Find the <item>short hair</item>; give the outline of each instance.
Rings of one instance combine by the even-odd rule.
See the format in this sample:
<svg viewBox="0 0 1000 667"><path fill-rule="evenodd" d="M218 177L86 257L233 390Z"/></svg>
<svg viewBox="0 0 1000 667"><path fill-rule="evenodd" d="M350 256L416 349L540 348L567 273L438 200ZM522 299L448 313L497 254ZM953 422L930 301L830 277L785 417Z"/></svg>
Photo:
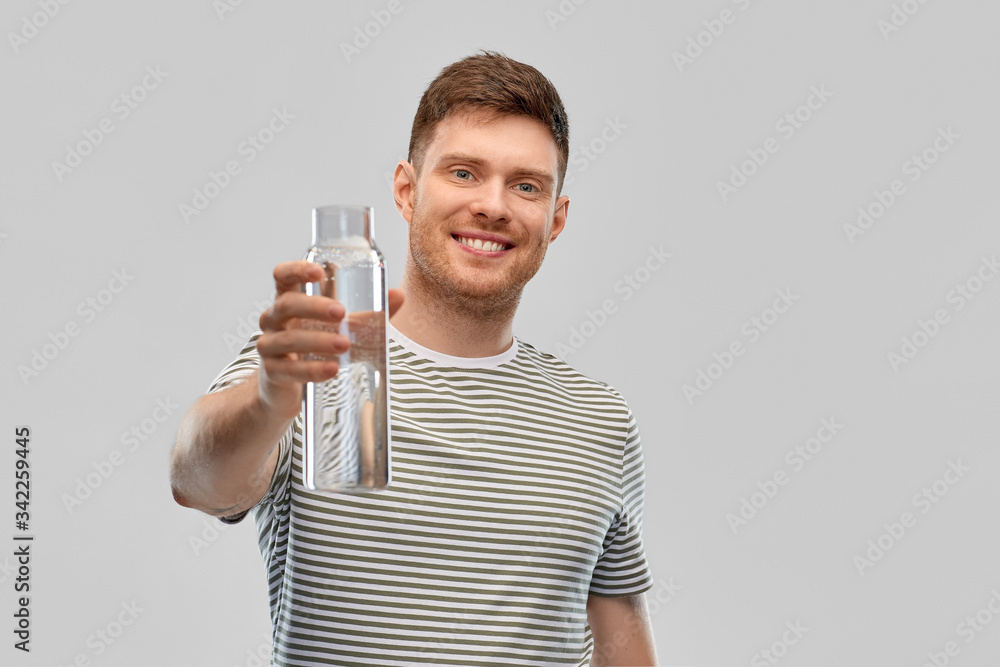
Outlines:
<svg viewBox="0 0 1000 667"><path fill-rule="evenodd" d="M569 150L569 127L567 115L554 85L534 67L514 60L498 52L482 51L445 67L431 83L422 96L412 125L408 159L418 170L439 123L451 114L460 111L484 111L491 120L507 116L525 116L538 120L549 129L557 147L558 159L557 195L561 190L567 167Z"/></svg>

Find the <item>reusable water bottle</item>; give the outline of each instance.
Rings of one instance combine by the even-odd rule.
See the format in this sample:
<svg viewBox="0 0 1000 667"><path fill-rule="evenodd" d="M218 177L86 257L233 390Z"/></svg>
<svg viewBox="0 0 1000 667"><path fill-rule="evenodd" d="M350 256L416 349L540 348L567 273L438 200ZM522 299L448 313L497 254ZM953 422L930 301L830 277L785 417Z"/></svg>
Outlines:
<svg viewBox="0 0 1000 667"><path fill-rule="evenodd" d="M303 484L311 490L334 492L358 492L385 488L391 480L388 378L388 354L386 332L388 316L384 258L375 245L372 232L374 212L370 206L327 206L313 209L312 245L304 258L325 268L324 280L304 285L305 294L332 297L344 305L346 314L338 329L316 321L307 321L304 326L338 331L350 340L351 346L345 353L328 358L339 362L339 373L331 380L306 384L304 394ZM313 354L312 359L328 359Z"/></svg>

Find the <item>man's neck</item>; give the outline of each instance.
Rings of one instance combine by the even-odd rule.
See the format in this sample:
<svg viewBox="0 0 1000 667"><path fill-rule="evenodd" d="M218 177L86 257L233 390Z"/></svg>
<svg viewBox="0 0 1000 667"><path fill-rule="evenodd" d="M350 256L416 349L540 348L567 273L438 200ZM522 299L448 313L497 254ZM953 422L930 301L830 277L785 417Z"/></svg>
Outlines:
<svg viewBox="0 0 1000 667"><path fill-rule="evenodd" d="M513 342L513 321L517 303L503 310L486 314L469 312L437 299L429 297L426 291L418 287L404 277L402 287L406 300L391 319L392 325L406 337L424 347L446 355L461 357L487 357L501 354L509 349Z"/></svg>

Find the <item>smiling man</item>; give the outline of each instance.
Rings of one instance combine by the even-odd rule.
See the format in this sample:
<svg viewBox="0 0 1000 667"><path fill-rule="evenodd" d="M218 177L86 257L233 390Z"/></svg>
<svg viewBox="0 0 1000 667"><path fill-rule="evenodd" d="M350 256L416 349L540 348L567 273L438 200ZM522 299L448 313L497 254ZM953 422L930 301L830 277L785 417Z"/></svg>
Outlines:
<svg viewBox="0 0 1000 667"><path fill-rule="evenodd" d="M566 224L569 199L560 193L568 156L568 122L556 89L538 70L495 53L481 53L446 67L423 95L412 127L409 159L395 168L394 199L409 228L409 247L401 289L390 291L390 352L393 482L387 490L351 495L320 494L306 490L301 481L301 402L303 382L333 378L337 363L306 360L306 354L342 353L350 343L339 334L301 328L304 318L339 324L345 312L336 300L302 295L300 285L320 278L323 269L305 262L287 262L275 268L275 305L261 316L261 330L184 418L171 459L171 483L176 501L234 523L253 510L267 570L274 644L271 665L652 665L656 659L643 593L653 585L642 546L643 466L637 426L622 395L513 336L513 320L523 289Z"/></svg>

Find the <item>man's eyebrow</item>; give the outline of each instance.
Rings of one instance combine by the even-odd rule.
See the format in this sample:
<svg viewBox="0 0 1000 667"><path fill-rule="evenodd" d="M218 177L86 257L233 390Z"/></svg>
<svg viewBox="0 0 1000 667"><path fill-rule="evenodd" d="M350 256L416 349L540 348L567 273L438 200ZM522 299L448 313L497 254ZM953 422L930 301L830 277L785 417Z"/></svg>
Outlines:
<svg viewBox="0 0 1000 667"><path fill-rule="evenodd" d="M486 165L486 161L480 158L465 154L459 153L449 153L443 155L438 158L437 162L438 166L450 163L463 163L475 166L481 167ZM555 180L552 174L546 170L522 169L517 169L518 176L531 177L535 178L550 186L554 184Z"/></svg>
<svg viewBox="0 0 1000 667"><path fill-rule="evenodd" d="M437 163L439 164L458 162L465 163L477 166L481 166L485 165L485 161L479 158L469 155L458 153L449 153L443 155L438 158Z"/></svg>

